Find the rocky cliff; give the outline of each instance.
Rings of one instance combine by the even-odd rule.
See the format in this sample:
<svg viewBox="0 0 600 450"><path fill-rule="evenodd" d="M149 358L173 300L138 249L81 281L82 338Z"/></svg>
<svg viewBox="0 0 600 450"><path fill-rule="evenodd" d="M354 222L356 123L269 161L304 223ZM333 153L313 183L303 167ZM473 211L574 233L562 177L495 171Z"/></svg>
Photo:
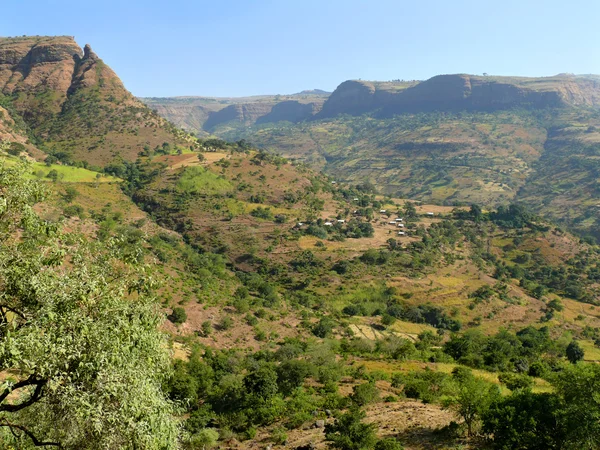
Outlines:
<svg viewBox="0 0 600 450"><path fill-rule="evenodd" d="M198 133L215 131L220 125L243 126L265 123L287 121L295 123L301 121L310 119L320 111L329 93L321 90L315 89L289 95L268 95L251 97L231 98L187 97L155 98L145 98L141 99L144 103L161 115L177 125L189 131Z"/></svg>
<svg viewBox="0 0 600 450"><path fill-rule="evenodd" d="M513 107L539 108L569 106L600 106L600 82L591 78L562 75L544 78L502 77L481 77L459 74L457 75L440 75L423 82L409 86L398 83L379 83L353 80L342 83L332 94L324 105L319 117L331 117L343 113L355 115L377 110L384 116L399 113L427 112L437 110L495 110Z"/></svg>
<svg viewBox="0 0 600 450"><path fill-rule="evenodd" d="M20 119L25 123L29 135L43 141L48 149L72 160L82 160L103 165L117 158L134 159L144 146L155 146L167 142L177 145L189 145L186 137L166 121L154 113L126 90L118 76L94 53L88 44L82 50L72 36L48 37L0 38L0 104L6 111L3 115L14 121Z"/></svg>

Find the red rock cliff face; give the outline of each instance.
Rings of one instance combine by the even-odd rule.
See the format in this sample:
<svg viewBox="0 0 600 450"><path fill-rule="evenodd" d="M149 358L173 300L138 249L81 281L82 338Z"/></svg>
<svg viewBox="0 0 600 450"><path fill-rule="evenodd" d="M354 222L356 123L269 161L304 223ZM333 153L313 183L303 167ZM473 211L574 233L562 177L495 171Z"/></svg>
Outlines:
<svg viewBox="0 0 600 450"><path fill-rule="evenodd" d="M71 37L42 37L30 38L0 39L0 92L5 95L12 95L20 97L14 106L28 118L41 117L57 113L67 97L67 93L71 86L73 75L76 69L77 61L81 59L82 53L81 49ZM43 93L52 93L44 97Z"/></svg>
<svg viewBox="0 0 600 450"><path fill-rule="evenodd" d="M65 95L70 86L76 63L76 58L81 58L82 54L81 49L71 37L49 37L47 38L30 38L0 39L0 91L6 95L21 92L41 91L50 89Z"/></svg>
<svg viewBox="0 0 600 450"><path fill-rule="evenodd" d="M493 110L514 107L540 108L573 105L600 106L600 87L596 81L579 77L561 76L542 78L480 77L465 75L441 75L402 90L378 89L374 83L362 81L346 81L339 86L325 103L319 117L329 117L344 113L356 115L371 111L380 110L383 115L408 112L422 112L438 110Z"/></svg>
<svg viewBox="0 0 600 450"><path fill-rule="evenodd" d="M73 161L84 160L94 164L103 165L114 159L135 159L145 145L154 146L167 142L188 147L192 144L186 136L173 128L129 93L119 78L92 50L88 44L82 50L72 37L51 37L0 38L0 93L5 96L10 104L10 119L4 111L2 127L4 131L15 128L14 119L19 118L22 128L28 127L30 132L47 143L49 148L70 155ZM17 135L10 138L17 141Z"/></svg>

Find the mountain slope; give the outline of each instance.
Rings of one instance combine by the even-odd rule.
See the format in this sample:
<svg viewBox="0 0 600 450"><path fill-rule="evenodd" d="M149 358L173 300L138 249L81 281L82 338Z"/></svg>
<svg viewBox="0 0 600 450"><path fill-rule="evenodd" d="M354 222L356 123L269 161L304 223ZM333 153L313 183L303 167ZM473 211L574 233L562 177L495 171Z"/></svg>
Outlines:
<svg viewBox="0 0 600 450"><path fill-rule="evenodd" d="M55 37L0 38L0 91L4 97L3 102L10 104L27 125L30 136L48 153L54 153L64 160L85 161L90 164L104 165L116 159L134 159L146 146L153 148L166 143L188 147L194 144L192 140L146 107L127 91L118 77L92 50L88 45L82 50L71 37Z"/></svg>
<svg viewBox="0 0 600 450"><path fill-rule="evenodd" d="M357 182L369 181L389 195L442 204L480 203L492 207L514 201L523 201L533 210L557 222L600 237L600 225L594 212L600 201L596 187L597 171L595 156L598 136L598 115L600 84L593 76L560 75L544 78L499 77L460 75L444 75L422 82L382 82L346 81L327 99L322 109L309 120L294 124L261 121L253 126L219 125L213 131L216 135L232 140L244 139L290 158L297 158L327 172L340 181Z"/></svg>

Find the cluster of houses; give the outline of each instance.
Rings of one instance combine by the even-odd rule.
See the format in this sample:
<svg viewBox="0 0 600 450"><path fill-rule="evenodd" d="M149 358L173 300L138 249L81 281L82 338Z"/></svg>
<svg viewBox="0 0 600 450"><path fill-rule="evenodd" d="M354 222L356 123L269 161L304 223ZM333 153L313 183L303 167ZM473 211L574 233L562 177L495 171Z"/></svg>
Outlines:
<svg viewBox="0 0 600 450"><path fill-rule="evenodd" d="M403 219L404 218L398 217L395 219L393 219L388 222L389 225L391 225L395 226L400 229L398 232L399 237L400 236L404 236L405 234L405 230L404 232L405 225ZM384 210L379 211L383 213L387 212Z"/></svg>

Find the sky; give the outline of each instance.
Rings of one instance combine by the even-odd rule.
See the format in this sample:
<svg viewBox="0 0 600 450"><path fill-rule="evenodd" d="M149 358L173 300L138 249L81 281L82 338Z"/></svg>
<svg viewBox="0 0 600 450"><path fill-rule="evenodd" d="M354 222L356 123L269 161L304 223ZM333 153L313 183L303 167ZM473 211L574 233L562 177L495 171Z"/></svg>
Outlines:
<svg viewBox="0 0 600 450"><path fill-rule="evenodd" d="M600 73L600 2L596 0L505 0L492 2L483 0L250 0L100 0L91 2L66 0L1 0L0 36L41 35L71 35L82 47L87 43L119 75L128 89L138 96L156 97L190 95L217 96L239 96L263 94L287 94L315 88L331 91L346 79L384 80L401 79L426 79L437 74L462 73L500 75L547 76L559 73Z"/></svg>

